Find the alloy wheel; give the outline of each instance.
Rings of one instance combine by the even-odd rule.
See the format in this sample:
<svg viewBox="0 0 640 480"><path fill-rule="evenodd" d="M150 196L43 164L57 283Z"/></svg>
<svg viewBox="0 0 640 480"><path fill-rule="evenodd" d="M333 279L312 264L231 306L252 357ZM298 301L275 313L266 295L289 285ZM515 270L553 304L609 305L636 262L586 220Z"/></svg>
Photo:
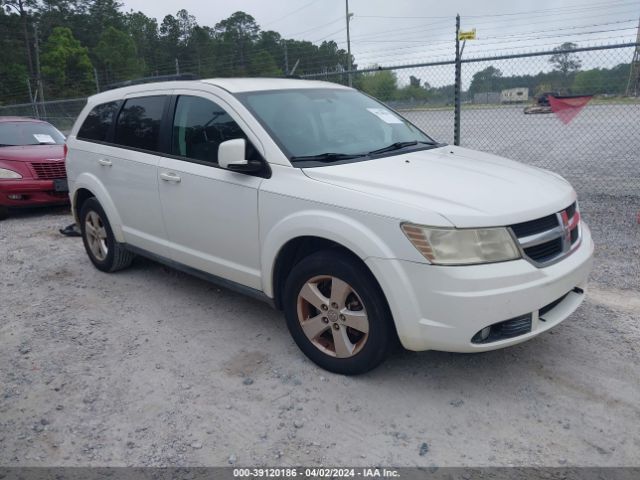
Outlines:
<svg viewBox="0 0 640 480"><path fill-rule="evenodd" d="M368 338L369 328L369 320L364 304L356 291L346 282L334 276L316 276L307 281L303 286L298 294L297 305L298 320L304 333L313 345L325 354L339 358L348 358L357 354L364 346Z"/></svg>
<svg viewBox="0 0 640 480"><path fill-rule="evenodd" d="M98 261L104 261L108 255L107 238L107 232L100 216L94 211L90 211L87 215L85 221L85 229L88 245L91 252Z"/></svg>

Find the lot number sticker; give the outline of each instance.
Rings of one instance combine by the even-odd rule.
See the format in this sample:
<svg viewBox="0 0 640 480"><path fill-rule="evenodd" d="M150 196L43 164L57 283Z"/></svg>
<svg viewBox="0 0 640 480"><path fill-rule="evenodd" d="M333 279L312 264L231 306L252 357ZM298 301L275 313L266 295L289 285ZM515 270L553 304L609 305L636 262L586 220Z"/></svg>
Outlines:
<svg viewBox="0 0 640 480"><path fill-rule="evenodd" d="M55 141L50 135L46 134L32 134L39 143L50 143L55 144L56 142Z"/></svg>
<svg viewBox="0 0 640 480"><path fill-rule="evenodd" d="M403 124L402 120L397 117L391 112L385 109L381 108L367 108L368 111L376 116L388 124Z"/></svg>

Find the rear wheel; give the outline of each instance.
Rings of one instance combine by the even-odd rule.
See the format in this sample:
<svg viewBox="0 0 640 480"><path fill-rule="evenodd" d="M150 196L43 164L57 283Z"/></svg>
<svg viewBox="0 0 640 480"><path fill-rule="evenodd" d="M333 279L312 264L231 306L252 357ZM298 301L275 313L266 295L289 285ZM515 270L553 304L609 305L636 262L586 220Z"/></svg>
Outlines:
<svg viewBox="0 0 640 480"><path fill-rule="evenodd" d="M316 253L300 261L293 269L286 282L284 296L284 308L288 327L297 345L310 359L323 368L333 372L350 375L360 374L372 369L382 362L388 353L394 335L391 315L382 291L371 274L359 260L343 252L330 250Z"/></svg>
<svg viewBox="0 0 640 480"><path fill-rule="evenodd" d="M116 241L106 215L99 202L94 198L90 198L84 202L80 214L80 227L84 245L88 255L93 264L100 270L106 272L113 272L128 267L132 262L134 255L125 249Z"/></svg>

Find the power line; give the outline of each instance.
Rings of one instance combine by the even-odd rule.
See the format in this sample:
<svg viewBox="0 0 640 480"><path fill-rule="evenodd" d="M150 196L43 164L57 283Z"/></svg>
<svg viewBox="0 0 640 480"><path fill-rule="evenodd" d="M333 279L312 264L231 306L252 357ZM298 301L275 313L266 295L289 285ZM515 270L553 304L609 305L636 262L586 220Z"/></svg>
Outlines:
<svg viewBox="0 0 640 480"><path fill-rule="evenodd" d="M307 8L321 0L314 0L297 9L292 11L277 19L263 24L263 27L277 23Z"/></svg>
<svg viewBox="0 0 640 480"><path fill-rule="evenodd" d="M332 25L340 21L343 21L343 16L341 16L331 21L321 25L303 31L290 34L281 34L282 37L291 37L304 34L313 31L323 28L327 26Z"/></svg>
<svg viewBox="0 0 640 480"><path fill-rule="evenodd" d="M552 8L553 9L543 9L495 14L467 15L463 15L463 18L486 18L511 16L546 13L550 12L555 14L563 12L567 13L592 9L609 8L613 6L626 5L637 5L637 2L609 2L603 3L586 4ZM402 19L452 19L453 15L441 16L404 16L382 15L358 15L358 18Z"/></svg>

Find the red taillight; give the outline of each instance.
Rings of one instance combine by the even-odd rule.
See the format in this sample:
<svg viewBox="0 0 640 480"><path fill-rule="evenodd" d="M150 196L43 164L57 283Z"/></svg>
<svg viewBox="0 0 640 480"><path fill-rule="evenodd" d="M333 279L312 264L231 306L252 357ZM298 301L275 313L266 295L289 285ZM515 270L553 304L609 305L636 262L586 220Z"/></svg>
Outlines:
<svg viewBox="0 0 640 480"><path fill-rule="evenodd" d="M65 142L63 149L64 157L65 162L66 160L68 151L68 147L66 143Z"/></svg>

